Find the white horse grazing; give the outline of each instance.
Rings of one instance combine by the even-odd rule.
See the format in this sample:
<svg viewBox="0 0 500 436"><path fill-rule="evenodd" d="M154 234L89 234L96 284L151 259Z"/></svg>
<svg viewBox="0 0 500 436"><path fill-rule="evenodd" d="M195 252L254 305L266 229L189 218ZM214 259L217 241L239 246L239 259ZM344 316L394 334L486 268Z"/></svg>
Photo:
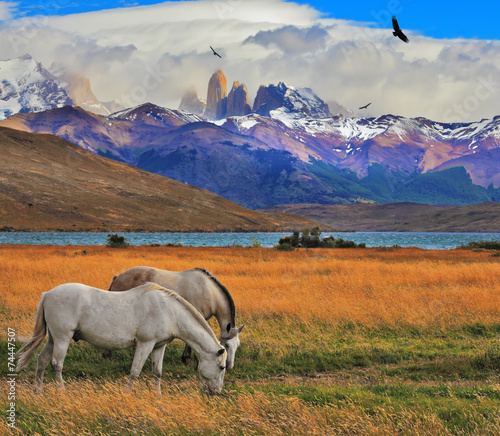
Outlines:
<svg viewBox="0 0 500 436"><path fill-rule="evenodd" d="M41 391L44 371L50 361L54 370L56 383L63 388L62 371L63 364L71 339L84 340L97 347L108 350L123 349L135 346L135 353L127 387L130 389L139 375L148 356L152 355L153 372L158 391L160 388L163 358L166 345L175 338L180 338L191 346L199 357L198 371L206 394L217 394L222 390L227 354L208 324L190 304L176 293L149 282L121 294L114 293L75 283L69 283L57 287L43 294L37 309L34 330L31 337L18 353L21 355L17 366L17 372L27 365L48 331L48 341L38 357L35 385L35 391Z"/></svg>
<svg viewBox="0 0 500 436"><path fill-rule="evenodd" d="M218 279L205 269L196 268L178 272L143 266L131 268L115 277L109 289L111 291L125 291L150 281L172 290L191 303L203 316L207 321L215 315L221 330L220 342L227 352L227 369L233 369L236 351L240 344L239 336L244 326L237 328L235 320L236 312L234 302L228 290ZM187 364L190 360L191 349L188 343L182 355L182 361Z"/></svg>

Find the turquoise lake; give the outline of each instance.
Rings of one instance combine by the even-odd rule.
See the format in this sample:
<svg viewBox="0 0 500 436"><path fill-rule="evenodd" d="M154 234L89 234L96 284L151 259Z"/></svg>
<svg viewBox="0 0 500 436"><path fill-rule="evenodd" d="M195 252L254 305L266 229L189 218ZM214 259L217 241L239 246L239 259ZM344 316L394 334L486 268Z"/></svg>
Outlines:
<svg viewBox="0 0 500 436"><path fill-rule="evenodd" d="M427 249L451 249L471 241L492 240L500 241L500 233L438 233L404 232L375 232L331 233L327 232L322 234L322 237L333 235L334 237L365 244L369 247L383 246L388 247L396 245L403 247L417 247ZM239 245L248 246L257 241L264 247L273 247L284 236L291 235L291 233L121 233L117 233L124 237L128 243L135 246L154 244L181 243L186 246L228 246ZM0 244L56 245L106 245L108 233L64 232L2 232L0 236Z"/></svg>

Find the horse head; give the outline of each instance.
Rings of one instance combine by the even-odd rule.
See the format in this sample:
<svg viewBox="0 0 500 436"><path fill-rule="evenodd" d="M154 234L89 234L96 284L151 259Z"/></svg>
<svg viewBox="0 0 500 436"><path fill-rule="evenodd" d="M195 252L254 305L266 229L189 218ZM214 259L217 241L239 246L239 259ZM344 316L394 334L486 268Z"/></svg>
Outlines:
<svg viewBox="0 0 500 436"><path fill-rule="evenodd" d="M222 389L226 366L227 354L225 348L221 348L215 353L203 353L203 355L199 355L198 369L203 387L204 390L207 395L214 395L220 393Z"/></svg>
<svg viewBox="0 0 500 436"><path fill-rule="evenodd" d="M239 337L239 333L243 330L244 326L237 328L236 326L232 326L229 322L226 327L226 331L222 335L220 339L221 345L226 349L227 353L227 369L229 370L234 367L235 355L240 343Z"/></svg>

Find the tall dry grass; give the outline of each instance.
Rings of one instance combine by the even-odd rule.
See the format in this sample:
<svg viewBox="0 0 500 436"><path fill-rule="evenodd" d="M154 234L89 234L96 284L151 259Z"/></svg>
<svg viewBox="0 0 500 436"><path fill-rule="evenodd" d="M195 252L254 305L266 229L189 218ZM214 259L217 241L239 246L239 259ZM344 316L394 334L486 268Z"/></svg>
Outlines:
<svg viewBox="0 0 500 436"><path fill-rule="evenodd" d="M500 260L487 252L454 251L427 251L415 249L381 250L306 250L283 252L268 249L132 247L127 249L110 249L102 247L40 247L0 246L0 326L5 333L8 327L15 328L19 337L31 334L35 312L41 294L62 283L79 282L104 289L108 289L113 276L133 266L146 265L172 270L204 267L211 271L228 287L236 303L239 324L246 323L242 348L265 348L277 355L289 353L295 340L312 348L323 347L321 343L335 327L353 323L368 327L399 326L429 329L452 329L476 323L498 325L500 318ZM305 397L310 386L319 387L317 400L307 401L293 394L280 394L279 379L256 381L227 376L223 396L214 398L202 396L194 371L187 381L169 380L160 396L148 387L152 375L143 373L132 394L124 394L125 379L67 380L67 391L57 391L49 377L42 395L35 396L31 391L32 374L19 376L17 387L18 434L83 435L128 434L317 435L332 434L367 435L392 434L500 434L498 389L488 382L478 385L478 399L455 398L453 391L445 399L440 389L431 390L429 395L417 391L400 376L391 384L397 386L402 383L401 392L390 397L377 393L377 385L385 387L385 377L369 382L374 376L362 373L358 382L348 372L338 375L345 387L326 391L329 401L321 402L322 383L312 380L304 388L284 381L285 389L300 389ZM5 421L0 419L0 434L10 434ZM375 390L363 390L367 383L375 383ZM361 348L367 338L359 336L356 340ZM8 404L0 400L3 411ZM467 388L474 396L476 388Z"/></svg>
<svg viewBox="0 0 500 436"><path fill-rule="evenodd" d="M11 432L4 423L0 421L0 434L94 435L143 435L147 434L188 435L301 435L393 435L397 434L420 435L441 435L462 434L450 430L440 415L439 410L432 410L424 403L410 410L393 405L368 409L348 400L340 405L307 403L293 396L259 392L241 392L213 398L204 397L193 383L186 382L171 388L161 395L149 390L145 384L139 382L136 390L130 394L124 394L122 385L112 382L101 385L86 381L69 383L66 391L60 391L51 386L46 388L44 395L35 395L23 385L18 393L22 399L17 405L23 409L23 418L16 432ZM463 420L469 420L467 434L482 435L495 435L500 431L500 423L484 418L480 405L462 404L456 401L458 407L463 407Z"/></svg>
<svg viewBox="0 0 500 436"><path fill-rule="evenodd" d="M36 247L4 246L0 248L1 290L0 297L1 329L15 326L23 336L31 331L33 317L41 294L62 283L79 282L104 289L108 289L113 276L133 266L146 265L172 270L182 270L195 267L204 267L212 272L227 286L234 298L240 317L263 319L274 315L299 319L303 322L323 321L333 325L349 322L372 326L382 325L450 328L473 323L492 324L500 321L500 259L487 252L474 252L461 250L443 251L427 251L416 249L405 249L386 251L376 249L356 250L302 250L294 252L284 252L268 249L222 248L191 248L139 247L124 249L110 249L102 247L66 247L44 246Z"/></svg>

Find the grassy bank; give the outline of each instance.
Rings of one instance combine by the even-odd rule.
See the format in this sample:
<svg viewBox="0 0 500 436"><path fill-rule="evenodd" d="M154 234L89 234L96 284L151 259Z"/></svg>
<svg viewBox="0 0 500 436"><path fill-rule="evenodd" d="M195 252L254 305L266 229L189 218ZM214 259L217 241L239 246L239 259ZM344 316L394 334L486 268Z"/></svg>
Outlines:
<svg viewBox="0 0 500 436"><path fill-rule="evenodd" d="M35 358L17 380L17 426L22 433L59 434L261 434L500 434L500 260L487 251L475 252L467 250L429 251L415 249L311 250L284 252L269 249L136 247L120 250L97 247L4 247L0 247L0 263L4 272L0 305L0 323L3 331L14 327L18 336L28 336L33 326L33 317L41 293L64 282L81 282L107 290L113 276L132 266L147 265L174 270L203 266L214 273L230 290L237 306L237 325L245 324L235 369L226 374L223 396L209 399L200 394L200 386L194 366L186 367L179 362L184 344L177 340L168 346L164 364L163 394L159 396L149 388L152 380L150 361L146 364L135 391L129 395L122 392L132 361L132 350L115 352L112 361L101 360L102 352L84 343L71 344L63 373L68 386L66 392L55 392L50 370L46 371L45 393L36 397L30 392L34 377ZM2 335L1 360L7 362L7 346Z"/></svg>

